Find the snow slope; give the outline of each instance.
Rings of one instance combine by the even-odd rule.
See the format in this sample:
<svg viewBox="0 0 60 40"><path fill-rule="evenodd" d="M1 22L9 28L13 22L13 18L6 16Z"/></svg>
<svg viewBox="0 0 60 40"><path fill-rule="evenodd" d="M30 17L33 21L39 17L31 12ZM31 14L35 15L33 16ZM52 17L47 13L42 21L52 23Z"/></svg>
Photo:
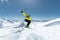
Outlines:
<svg viewBox="0 0 60 40"><path fill-rule="evenodd" d="M32 22L30 26L32 29L24 28L23 31L20 32L21 29L22 31L22 27L18 27L20 28L17 27L21 25L21 23L24 24L22 22L18 21L19 22L13 22L11 25L9 22L5 22L5 24L3 23L4 24L2 29L1 27L0 30L0 40L60 40L60 18L59 18L46 22ZM7 25L9 25L8 30L6 26ZM7 23L8 24L6 24L6 23ZM55 23L56 23L56 24L55 25ZM12 24L13 24L13 25L12 26ZM24 26L25 25L23 25L23 26ZM15 28L16 27L18 28Z"/></svg>

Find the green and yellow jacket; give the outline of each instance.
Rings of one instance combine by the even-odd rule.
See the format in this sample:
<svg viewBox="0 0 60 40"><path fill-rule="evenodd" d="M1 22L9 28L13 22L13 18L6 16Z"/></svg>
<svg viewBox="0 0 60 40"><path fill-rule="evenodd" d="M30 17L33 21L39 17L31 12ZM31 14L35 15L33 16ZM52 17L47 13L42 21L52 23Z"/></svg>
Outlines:
<svg viewBox="0 0 60 40"><path fill-rule="evenodd" d="M28 16L25 12L21 13L27 18L24 19L31 20L31 17L26 17Z"/></svg>

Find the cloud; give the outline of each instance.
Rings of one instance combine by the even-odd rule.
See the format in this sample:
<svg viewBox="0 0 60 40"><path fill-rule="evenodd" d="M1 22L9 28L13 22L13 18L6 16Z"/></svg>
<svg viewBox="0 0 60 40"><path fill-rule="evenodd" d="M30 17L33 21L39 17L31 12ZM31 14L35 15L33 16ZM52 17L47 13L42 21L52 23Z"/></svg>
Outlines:
<svg viewBox="0 0 60 40"><path fill-rule="evenodd" d="M25 3L29 4L33 4L34 2L34 0L23 0Z"/></svg>
<svg viewBox="0 0 60 40"><path fill-rule="evenodd" d="M8 2L8 0L0 0L3 2Z"/></svg>
<svg viewBox="0 0 60 40"><path fill-rule="evenodd" d="M3 2L5 0L0 0Z"/></svg>
<svg viewBox="0 0 60 40"><path fill-rule="evenodd" d="M4 0L7 2L8 2L8 0Z"/></svg>

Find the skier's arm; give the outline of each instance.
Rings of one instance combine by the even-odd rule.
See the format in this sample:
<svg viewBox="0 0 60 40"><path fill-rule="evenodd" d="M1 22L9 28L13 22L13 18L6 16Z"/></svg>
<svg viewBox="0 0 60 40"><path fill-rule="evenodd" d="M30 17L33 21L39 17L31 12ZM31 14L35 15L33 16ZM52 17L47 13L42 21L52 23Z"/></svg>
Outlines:
<svg viewBox="0 0 60 40"><path fill-rule="evenodd" d="M23 11L20 12L26 17L27 16L25 12Z"/></svg>

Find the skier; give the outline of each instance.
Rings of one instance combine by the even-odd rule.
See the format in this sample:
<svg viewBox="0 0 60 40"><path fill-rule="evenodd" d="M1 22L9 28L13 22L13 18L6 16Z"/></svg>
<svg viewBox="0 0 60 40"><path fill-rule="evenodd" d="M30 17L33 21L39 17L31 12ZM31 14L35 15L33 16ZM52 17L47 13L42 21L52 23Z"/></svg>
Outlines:
<svg viewBox="0 0 60 40"><path fill-rule="evenodd" d="M25 22L27 22L27 25L24 27L29 28L30 22L31 24L31 19L30 15L27 14L23 11L20 12L25 16Z"/></svg>

